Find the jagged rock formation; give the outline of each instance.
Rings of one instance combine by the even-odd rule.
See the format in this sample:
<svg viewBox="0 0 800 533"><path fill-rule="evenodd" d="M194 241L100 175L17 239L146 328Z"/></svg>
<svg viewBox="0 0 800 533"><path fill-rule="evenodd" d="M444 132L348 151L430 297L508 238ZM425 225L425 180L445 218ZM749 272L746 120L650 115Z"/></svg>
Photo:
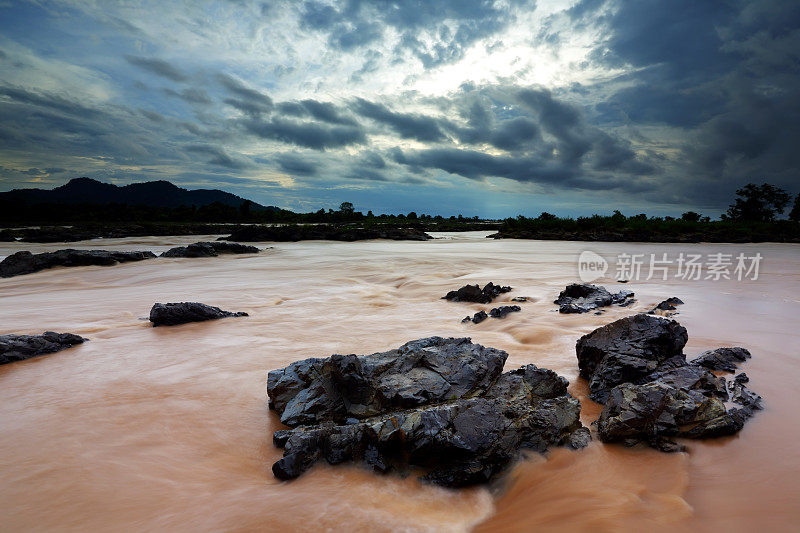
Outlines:
<svg viewBox="0 0 800 533"><path fill-rule="evenodd" d="M729 383L695 362L699 361L714 365L721 360L729 362L731 358L742 361L740 349L723 349L707 352L689 364L682 351L688 339L687 330L673 320L640 313L606 325L579 339L576 348L581 376L589 380L590 398L605 405L597 422L598 436L604 442L646 443L663 451L679 451L683 447L668 439L672 437L703 438L734 434L739 431L755 409L761 409L761 398L746 387L747 375L741 374ZM726 408L725 401L736 403L741 407ZM733 355L714 354L726 350L733 351Z"/></svg>
<svg viewBox="0 0 800 533"><path fill-rule="evenodd" d="M150 312L149 319L153 324L154 327L159 326L169 326L182 324L192 322L204 321L229 317L236 317L249 316L244 312L232 312L221 310L220 308L196 302L182 302L178 303L158 303L154 304Z"/></svg>
<svg viewBox="0 0 800 533"><path fill-rule="evenodd" d="M506 317L509 314L513 312L517 312L521 311L521 306L513 305L511 306L503 306L491 309L489 315L493 318L497 318L501 319Z"/></svg>
<svg viewBox="0 0 800 533"><path fill-rule="evenodd" d="M40 335L18 335L12 334L0 335L0 364L5 364L63 350L86 341L87 339L71 333L60 333L47 331Z"/></svg>
<svg viewBox="0 0 800 533"><path fill-rule="evenodd" d="M508 466L522 448L543 451L552 445L585 446L590 437L579 421L580 403L566 392L567 381L551 371L530 365L501 375L507 352L474 344L468 339L431 337L409 342L395 350L367 355L341 355L303 360L269 373L267 391L271 406L292 429L275 431L274 444L284 448L284 457L273 465L273 474L282 479L295 478L321 459L333 464L353 461L362 462L381 472L419 467L427 471L423 479L443 485L458 486L484 482Z"/></svg>
<svg viewBox="0 0 800 533"><path fill-rule="evenodd" d="M481 289L479 285L466 285L456 290L448 292L443 298L449 301L463 302L484 303L484 304L492 302L496 297L503 293L509 292L514 289L508 286L502 286L489 282Z"/></svg>
<svg viewBox="0 0 800 533"><path fill-rule="evenodd" d="M125 262L138 261L157 257L150 251L121 251L64 249L59 251L36 254L26 251L19 251L5 258L0 264L0 277L11 277L19 275L28 274L59 266L71 267L95 265L102 266L110 266Z"/></svg>
<svg viewBox="0 0 800 533"><path fill-rule="evenodd" d="M570 284L562 291L554 302L559 305L559 313L585 313L601 307L617 304L624 306L630 305L634 292L627 290L623 290L617 293L613 294L603 287L589 284Z"/></svg>

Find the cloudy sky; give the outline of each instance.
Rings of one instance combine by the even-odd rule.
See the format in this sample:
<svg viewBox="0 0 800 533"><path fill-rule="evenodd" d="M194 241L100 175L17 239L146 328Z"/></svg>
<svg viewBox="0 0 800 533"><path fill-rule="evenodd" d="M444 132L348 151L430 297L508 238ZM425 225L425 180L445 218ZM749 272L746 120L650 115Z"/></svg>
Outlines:
<svg viewBox="0 0 800 533"><path fill-rule="evenodd" d="M206 1L0 0L0 191L21 187L51 188L79 175L116 183L162 179L190 188L222 188L263 203L299 210L333 207L346 200L376 212L420 212L498 217L547 211L567 215L611 212L677 214L691 208L714 216L726 208L737 187L750 181L775 183L794 193L800 192L800 3L795 0L537 0Z"/></svg>

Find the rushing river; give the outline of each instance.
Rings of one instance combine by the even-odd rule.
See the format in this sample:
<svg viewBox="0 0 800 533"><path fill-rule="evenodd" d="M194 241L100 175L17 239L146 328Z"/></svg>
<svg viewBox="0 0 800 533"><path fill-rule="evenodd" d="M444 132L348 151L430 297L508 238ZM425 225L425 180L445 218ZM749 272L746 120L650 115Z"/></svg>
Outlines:
<svg viewBox="0 0 800 533"><path fill-rule="evenodd" d="M0 367L0 531L464 531L574 530L579 531L797 531L800 515L800 419L797 412L800 369L800 246L769 244L721 245L594 243L484 239L486 233L440 234L430 242L280 243L258 255L195 259L158 259L110 267L55 269L0 281L0 334L69 331L91 338L91 342L66 351ZM585 425L595 419L601 408L586 398L586 384L577 378L576 338L611 320L647 309L670 295L685 300L677 318L689 331L688 356L722 345L742 345L754 354L742 367L766 405L736 437L688 442L689 453L667 454L598 443L578 452L556 448L545 457L533 454L492 486L453 491L420 484L415 479L376 475L357 467L319 465L293 482L278 482L270 469L282 453L272 445L272 432L281 426L275 414L266 409L266 372L307 356L382 351L426 335L463 336L510 353L506 370L529 362L555 370L571 381L570 392L582 400ZM565 284L576 280L578 254L587 248L610 258L620 253L762 253L759 280L697 281L650 279L619 285L612 279L599 280L610 289L634 289L638 302L633 308L611 308L603 315L558 315L552 301ZM490 280L515 287L494 304L522 295L535 299L504 319L462 326L460 319L488 306L443 301L441 295L464 284ZM247 317L153 329L145 319L153 302L198 301L251 314ZM199 237L154 237L72 243L69 247L161 251ZM0 242L0 258L17 250L48 251L68 246Z"/></svg>

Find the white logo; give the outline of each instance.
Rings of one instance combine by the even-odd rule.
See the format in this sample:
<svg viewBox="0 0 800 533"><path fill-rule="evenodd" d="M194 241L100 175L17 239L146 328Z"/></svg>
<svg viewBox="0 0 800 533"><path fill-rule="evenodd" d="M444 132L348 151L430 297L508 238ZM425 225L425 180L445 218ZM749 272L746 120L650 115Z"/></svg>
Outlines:
<svg viewBox="0 0 800 533"><path fill-rule="evenodd" d="M589 283L603 277L608 269L608 263L602 256L592 251L582 251L578 259L578 274L581 281L585 283Z"/></svg>

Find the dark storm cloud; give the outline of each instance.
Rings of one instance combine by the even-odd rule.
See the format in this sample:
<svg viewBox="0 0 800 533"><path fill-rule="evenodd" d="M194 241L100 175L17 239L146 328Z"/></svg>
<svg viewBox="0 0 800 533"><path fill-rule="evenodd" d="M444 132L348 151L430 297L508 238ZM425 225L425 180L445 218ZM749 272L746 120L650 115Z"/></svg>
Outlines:
<svg viewBox="0 0 800 533"><path fill-rule="evenodd" d="M359 126L331 126L310 122L300 122L279 117L273 117L268 119L253 118L242 121L244 128L251 133L259 137L308 148L323 150L331 148L337 148L366 142L365 132Z"/></svg>
<svg viewBox="0 0 800 533"><path fill-rule="evenodd" d="M226 98L225 102L248 114L259 114L270 110L273 106L273 101L269 96L259 91L246 86L245 84L229 75L222 73L218 73L216 77L222 86L230 93L236 97L227 99Z"/></svg>
<svg viewBox="0 0 800 533"><path fill-rule="evenodd" d="M286 172L293 175L309 176L313 176L317 174L318 169L317 165L310 161L308 157L293 153L284 153L276 156L275 159L281 169Z"/></svg>
<svg viewBox="0 0 800 533"><path fill-rule="evenodd" d="M360 115L386 125L395 131L401 138L414 139L424 142L433 142L443 140L445 136L440 127L440 120L435 118L419 114L403 113L395 112L383 105L358 98L353 105L354 110Z"/></svg>
<svg viewBox="0 0 800 533"><path fill-rule="evenodd" d="M310 99L306 99L298 102L283 102L276 104L277 111L282 114L301 117L312 117L317 120L333 124L357 126L357 122L352 118L343 115L343 111L335 105L329 102L322 102Z"/></svg>
<svg viewBox="0 0 800 533"><path fill-rule="evenodd" d="M241 169L253 166L251 163L238 156L234 158L227 153L223 148L217 146L196 144L184 147L184 150L189 153L204 154L212 157L206 161L210 164L232 169Z"/></svg>
<svg viewBox="0 0 800 533"><path fill-rule="evenodd" d="M603 124L638 124L661 125L683 129L688 141L682 147L682 175L671 185L683 190L673 192L684 201L701 201L722 207L737 186L750 181L771 181L792 190L797 189L797 170L800 166L800 154L796 148L800 140L800 3L772 0L757 2L718 1L700 2L685 0L670 3L651 0L621 3L609 21L609 38L593 55L594 59L610 66L634 66L637 70L626 76L627 87L617 90L597 104L598 118Z"/></svg>
<svg viewBox="0 0 800 533"><path fill-rule="evenodd" d="M130 55L124 55L125 59L131 64L157 75L171 80L177 82L183 82L189 80L188 76L179 69L166 61L155 58L148 58Z"/></svg>

